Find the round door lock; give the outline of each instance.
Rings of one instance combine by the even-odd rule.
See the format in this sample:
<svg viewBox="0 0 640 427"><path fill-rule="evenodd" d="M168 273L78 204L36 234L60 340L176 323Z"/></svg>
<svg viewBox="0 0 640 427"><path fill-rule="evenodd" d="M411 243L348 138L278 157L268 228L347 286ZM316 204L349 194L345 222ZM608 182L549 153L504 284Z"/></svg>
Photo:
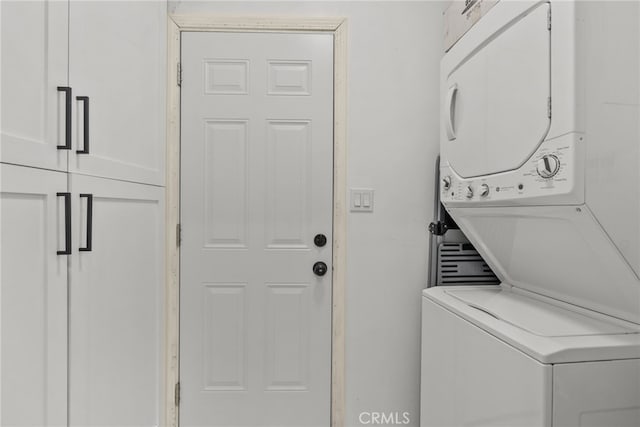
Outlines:
<svg viewBox="0 0 640 427"><path fill-rule="evenodd" d="M313 266L313 272L316 276L320 276L320 277L325 275L327 271L327 265L323 262L319 261L321 262L316 262Z"/></svg>
<svg viewBox="0 0 640 427"><path fill-rule="evenodd" d="M327 239L325 235L323 234L317 234L314 238L314 244L318 247L323 247L326 245L327 241Z"/></svg>

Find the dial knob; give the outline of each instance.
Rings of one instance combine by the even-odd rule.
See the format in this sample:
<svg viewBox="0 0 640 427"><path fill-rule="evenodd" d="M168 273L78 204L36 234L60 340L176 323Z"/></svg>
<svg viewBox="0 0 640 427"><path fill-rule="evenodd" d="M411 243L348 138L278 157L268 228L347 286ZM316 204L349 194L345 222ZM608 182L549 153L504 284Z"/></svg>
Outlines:
<svg viewBox="0 0 640 427"><path fill-rule="evenodd" d="M466 196L469 200L470 199L473 197L474 191L472 186L467 186L466 192Z"/></svg>
<svg viewBox="0 0 640 427"><path fill-rule="evenodd" d="M537 165L537 171L539 175L543 178L550 178L557 174L560 167L560 162L558 158L554 155L546 155L538 160Z"/></svg>
<svg viewBox="0 0 640 427"><path fill-rule="evenodd" d="M442 183L444 190L449 190L451 187L451 178L450 176L446 176L442 179Z"/></svg>
<svg viewBox="0 0 640 427"><path fill-rule="evenodd" d="M480 188L480 196L482 197L486 197L489 195L490 191L490 187L486 184L482 184Z"/></svg>

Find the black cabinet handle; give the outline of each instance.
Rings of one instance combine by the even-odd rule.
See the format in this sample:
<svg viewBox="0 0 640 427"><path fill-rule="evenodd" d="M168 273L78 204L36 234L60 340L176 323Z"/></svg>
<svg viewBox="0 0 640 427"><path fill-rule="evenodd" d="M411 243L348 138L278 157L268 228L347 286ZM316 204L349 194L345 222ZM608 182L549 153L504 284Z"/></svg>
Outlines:
<svg viewBox="0 0 640 427"><path fill-rule="evenodd" d="M83 102L83 146L82 150L76 150L76 154L89 154L89 96L77 96L76 100Z"/></svg>
<svg viewBox="0 0 640 427"><path fill-rule="evenodd" d="M65 250L57 250L57 255L67 255L71 254L71 194L68 192L59 192L55 195L59 197L64 197L65 209Z"/></svg>
<svg viewBox="0 0 640 427"><path fill-rule="evenodd" d="M79 194L80 198L87 198L87 219L86 242L86 246L77 248L80 251L92 251L92 228L93 228L92 224L93 210L93 194Z"/></svg>
<svg viewBox="0 0 640 427"><path fill-rule="evenodd" d="M71 150L72 123L72 91L71 87L61 86L57 87L58 92L65 92L65 145L57 145L57 149Z"/></svg>

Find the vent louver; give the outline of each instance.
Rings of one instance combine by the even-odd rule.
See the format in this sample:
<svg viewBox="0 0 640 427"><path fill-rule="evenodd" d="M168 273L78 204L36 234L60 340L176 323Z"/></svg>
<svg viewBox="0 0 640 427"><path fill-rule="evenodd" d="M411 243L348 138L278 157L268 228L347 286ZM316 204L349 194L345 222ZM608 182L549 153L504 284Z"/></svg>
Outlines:
<svg viewBox="0 0 640 427"><path fill-rule="evenodd" d="M471 244L467 243L441 243L438 247L438 275L437 279L439 285L471 285L475 284L492 285L498 285L500 281Z"/></svg>

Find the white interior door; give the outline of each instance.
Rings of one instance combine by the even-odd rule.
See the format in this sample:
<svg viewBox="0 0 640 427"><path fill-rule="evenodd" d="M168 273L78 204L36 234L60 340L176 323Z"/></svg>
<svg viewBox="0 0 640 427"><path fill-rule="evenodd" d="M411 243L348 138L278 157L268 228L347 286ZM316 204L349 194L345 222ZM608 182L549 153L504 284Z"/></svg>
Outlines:
<svg viewBox="0 0 640 427"><path fill-rule="evenodd" d="M159 185L164 185L166 61L166 1L71 1L69 15L69 79L74 92L74 146L70 157L69 170L78 173ZM85 136L84 121L87 113L88 135ZM88 100L78 100L75 96L87 96ZM88 153L76 153L87 148Z"/></svg>
<svg viewBox="0 0 640 427"><path fill-rule="evenodd" d="M163 188L72 174L70 185L73 203L73 254L70 261L69 370L69 425L78 427L101 426L158 426L159 422L162 380L162 314L164 285L162 273L163 233Z"/></svg>
<svg viewBox="0 0 640 427"><path fill-rule="evenodd" d="M0 156L2 162L25 165L49 169L67 171L67 149L58 150L57 145L66 145L66 136L70 130L65 126L66 98L65 92L58 91L58 87L67 87L68 39L68 1L1 1L0 5L1 19L1 90L2 94L1 135L2 141Z"/></svg>
<svg viewBox="0 0 640 427"><path fill-rule="evenodd" d="M330 420L332 205L333 95L333 35L327 34L224 33L182 33L181 223L182 227L181 267L180 372L181 389L180 420L181 426L327 426ZM315 275L312 269L316 262L326 263L326 275ZM316 234L326 235L327 243L321 247L314 243Z"/></svg>
<svg viewBox="0 0 640 427"><path fill-rule="evenodd" d="M0 165L1 196L0 201L1 282L0 293L1 309L0 426L67 426L67 256L56 253L65 249L65 198L56 196L58 192L65 192L67 187L66 173L9 165Z"/></svg>

